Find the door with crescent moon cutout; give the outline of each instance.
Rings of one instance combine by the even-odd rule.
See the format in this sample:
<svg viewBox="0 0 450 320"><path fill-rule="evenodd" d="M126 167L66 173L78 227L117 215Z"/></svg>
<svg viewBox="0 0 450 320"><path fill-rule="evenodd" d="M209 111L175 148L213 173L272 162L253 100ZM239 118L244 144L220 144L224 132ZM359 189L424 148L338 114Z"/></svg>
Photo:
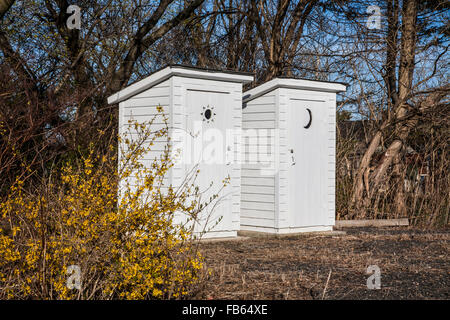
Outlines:
<svg viewBox="0 0 450 320"><path fill-rule="evenodd" d="M324 101L291 99L288 108L288 140L287 144L288 162L288 193L289 213L295 226L317 226L326 224L327 214L326 210L327 178L327 141L328 137L327 132L327 109Z"/></svg>

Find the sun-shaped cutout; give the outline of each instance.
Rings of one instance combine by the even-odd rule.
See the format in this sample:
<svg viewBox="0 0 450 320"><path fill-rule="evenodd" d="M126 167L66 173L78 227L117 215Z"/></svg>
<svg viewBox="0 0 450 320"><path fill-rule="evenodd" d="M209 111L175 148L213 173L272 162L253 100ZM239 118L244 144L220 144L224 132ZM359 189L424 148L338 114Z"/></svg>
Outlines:
<svg viewBox="0 0 450 320"><path fill-rule="evenodd" d="M206 121L207 123L212 122L214 122L214 117L216 114L214 111L214 107L210 107L209 104L207 107L203 107L203 111L201 114L203 117L203 121Z"/></svg>

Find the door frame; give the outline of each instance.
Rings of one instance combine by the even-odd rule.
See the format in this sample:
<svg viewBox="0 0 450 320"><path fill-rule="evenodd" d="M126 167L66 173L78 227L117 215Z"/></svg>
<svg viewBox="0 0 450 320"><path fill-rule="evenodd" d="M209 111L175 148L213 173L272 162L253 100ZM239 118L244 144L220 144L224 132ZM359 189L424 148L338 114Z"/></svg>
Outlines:
<svg viewBox="0 0 450 320"><path fill-rule="evenodd" d="M205 92L205 94L210 92L213 93L226 94L230 95L230 101L232 105L228 106L232 109L235 107L233 97L234 92L236 89L236 83L231 83L214 80L187 78L181 78L181 90L182 112L184 118L182 122L185 130L188 131L188 126L190 110L188 110L188 105L187 96L189 91ZM228 192L222 195L227 197L227 201L230 201L229 210L229 215L231 216L226 218L230 220L226 224L221 226L226 226L226 230L230 230L234 229L233 222L233 193L235 192L232 181L229 186ZM187 165L183 163L181 171L185 177L188 172L188 168L192 168L193 164ZM228 170L231 178L234 169L237 164L233 162ZM212 233L224 231L223 228L211 230ZM233 130L233 110L230 111L232 120L231 125ZM183 148L187 148L185 144ZM225 143L224 146L226 148ZM225 139L225 132L224 137Z"/></svg>
<svg viewBox="0 0 450 320"><path fill-rule="evenodd" d="M290 228L305 228L325 225L322 223L307 225L299 225L297 217L296 219L296 214L300 214L292 206L291 189L293 185L291 174L289 173L292 160L291 159L290 147L293 145L291 129L293 118L290 114L292 105L296 101L320 103L322 108L324 108L324 116L327 117L327 105L329 98L329 93L320 92L304 91L289 89L287 96L286 113L287 117L286 126L286 140L285 160L287 164L287 173L288 177L286 180L286 191L287 195L286 199L287 203L287 214ZM313 117L312 123L319 121L324 121L327 119L318 119L313 110L312 118ZM297 153L296 163L299 162L297 158L301 156ZM302 129L306 124L299 124ZM325 221L325 216L319 219ZM327 168L323 168L323 170L327 170ZM309 130L308 128L303 130ZM326 213L323 213L324 216ZM295 149L294 154L295 156Z"/></svg>

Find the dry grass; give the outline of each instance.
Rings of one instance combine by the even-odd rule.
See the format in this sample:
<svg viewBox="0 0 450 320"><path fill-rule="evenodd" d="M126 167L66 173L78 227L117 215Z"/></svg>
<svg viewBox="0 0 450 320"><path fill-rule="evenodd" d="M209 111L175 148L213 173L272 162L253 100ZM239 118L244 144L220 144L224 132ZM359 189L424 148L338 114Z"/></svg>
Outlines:
<svg viewBox="0 0 450 320"><path fill-rule="evenodd" d="M450 263L449 258L450 230L425 231L398 227L385 229L347 229L347 234L339 236L306 235L277 238L255 238L239 241L202 243L201 247L211 273L206 279L196 298L203 299L449 299L450 287ZM367 277L366 270L369 265L378 265L381 270L381 290L368 290L366 285Z"/></svg>

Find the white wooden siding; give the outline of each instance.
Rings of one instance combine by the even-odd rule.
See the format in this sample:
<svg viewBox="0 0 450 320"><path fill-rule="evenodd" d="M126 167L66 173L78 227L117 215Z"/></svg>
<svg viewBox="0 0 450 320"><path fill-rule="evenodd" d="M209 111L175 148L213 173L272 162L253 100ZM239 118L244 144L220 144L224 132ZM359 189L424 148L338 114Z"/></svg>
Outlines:
<svg viewBox="0 0 450 320"><path fill-rule="evenodd" d="M265 165L273 165L276 169L270 180L267 176L262 177L259 173L261 164L242 164L241 230L265 231L279 233L310 231L331 230L335 220L335 130L336 94L332 92L326 92L280 87L267 92L247 102L243 112L243 128L253 129L266 128L276 128L279 134L275 147L275 164L267 163ZM295 208L289 208L289 175L291 163L290 154L288 150L289 145L288 118L288 107L292 98L297 99L310 99L314 101L323 101L325 118L319 120L327 123L328 129L323 132L327 142L324 155L327 159L327 165L322 169L326 176L326 189L321 184L317 184L318 192L326 193L324 205L325 211L319 213L321 217L317 226L306 226L296 225ZM242 139L243 156L253 155L258 151L259 142Z"/></svg>
<svg viewBox="0 0 450 320"><path fill-rule="evenodd" d="M173 128L186 128L186 123L188 115L188 110L186 110L186 90L193 90L218 92L229 93L231 96L232 106L233 128L237 133L241 129L242 115L242 83L229 83L220 81L181 77L172 77L173 117ZM231 197L232 205L231 220L232 224L225 230L220 229L216 231L212 230L211 234L217 234L218 237L224 231L231 232L239 230L240 224L240 216L241 176L241 170L240 163L235 162L232 166L231 172L231 183L223 191ZM185 176L192 167L188 165L179 164L172 167L173 177L173 182L175 186L180 185ZM236 138L234 144L234 158L237 159L241 148L240 139ZM174 144L181 142L174 140Z"/></svg>
<svg viewBox="0 0 450 320"><path fill-rule="evenodd" d="M163 111L169 119L168 126L171 127L170 79L169 79L130 98L120 103L119 108L119 134L125 139L127 138L132 141L136 141L139 137L137 132L133 126L134 122L140 124L152 122L150 129L153 132L166 128L161 114L157 112L157 106L163 107ZM149 151L144 154L142 158L142 162L147 163L151 163L155 158L158 159L163 155L164 147L167 146L167 137L161 137L156 140L154 146L151 147ZM168 187L171 183L171 173L169 172L164 178L164 187ZM136 178L130 177L128 181L132 187L136 185ZM122 151L126 153L127 149L123 143Z"/></svg>
<svg viewBox="0 0 450 320"><path fill-rule="evenodd" d="M328 207L328 224L334 226L335 224L336 209L335 201L336 179L335 181L336 171L336 106L336 94L328 94L328 121L329 129L327 133L329 142L328 147L328 165L327 169L328 179L329 184L328 185L327 199Z"/></svg>
<svg viewBox="0 0 450 320"><path fill-rule="evenodd" d="M135 121L139 123L146 123L152 120L151 131L157 131L168 126L171 148L184 149L184 143L191 121L202 121L201 114L201 109L208 105L215 105L222 110L223 121L209 122L203 124L211 128L234 132L235 138L226 145L224 150L227 162L222 164L217 164L217 168L201 161L200 166L205 174L197 186L201 184L204 195L211 190L205 190L203 183L213 181L216 186L220 186L222 181L229 176L232 181L219 196L222 202L217 205L222 209L217 211L224 218L212 232L208 232L205 236L212 237L235 236L240 226L241 188L241 165L240 161L241 149L240 129L242 128L242 83L250 83L253 79L252 75L198 69L179 66L169 66L126 88L108 97L108 104L119 103L119 135L130 140L137 140L138 132L129 121ZM182 185L188 172L187 167L191 164L181 161L175 161L174 165L165 176L163 190L172 185L175 189ZM167 137L159 137L141 161L146 167L163 155L168 142ZM176 213L174 223L180 223L187 222L181 213ZM125 181L121 181L121 186L126 183L136 186L137 181L133 176ZM271 126L271 120L267 117L255 120L267 121L266 125ZM163 107L163 114L158 112L157 107ZM230 150L234 155L229 163ZM167 117L167 124L163 120L162 115Z"/></svg>
<svg viewBox="0 0 450 320"><path fill-rule="evenodd" d="M261 168L268 168L274 166L276 160L270 159L262 158L263 152L273 153L272 149L277 145L275 140L276 118L277 118L275 106L277 97L273 92L245 103L242 110L242 150L241 195L241 226L261 225L262 226L273 226L275 219L275 175L262 174ZM258 138L262 132L267 138L263 142ZM257 163L249 163L249 160L260 161ZM256 139L252 136L254 134L258 135Z"/></svg>
<svg viewBox="0 0 450 320"><path fill-rule="evenodd" d="M334 225L334 163L334 150L335 137L334 139L335 127L335 93L328 93L304 90L286 89L280 89L280 96L284 97L284 103L280 101L280 119L287 119L287 107L291 99L295 99L317 101L323 101L323 105L325 118L320 120L327 123L328 127L323 133L328 144L324 149L327 150L323 157L328 157L328 165L320 169L327 175L327 181L328 185L324 188L319 184L314 186L318 192L327 194L325 195L326 203L323 204L325 212L318 212L317 226ZM279 214L279 228L296 227L300 227L292 223L294 220L295 208L289 208L288 180L289 178L288 170L289 162L289 155L285 146L281 147L284 137L287 144L289 145L288 136L288 132L280 129L280 159L281 157L279 180L280 185L279 190L279 203L280 207ZM285 126L280 120L280 128L287 128L287 121ZM333 198L332 202L330 199L331 195Z"/></svg>

